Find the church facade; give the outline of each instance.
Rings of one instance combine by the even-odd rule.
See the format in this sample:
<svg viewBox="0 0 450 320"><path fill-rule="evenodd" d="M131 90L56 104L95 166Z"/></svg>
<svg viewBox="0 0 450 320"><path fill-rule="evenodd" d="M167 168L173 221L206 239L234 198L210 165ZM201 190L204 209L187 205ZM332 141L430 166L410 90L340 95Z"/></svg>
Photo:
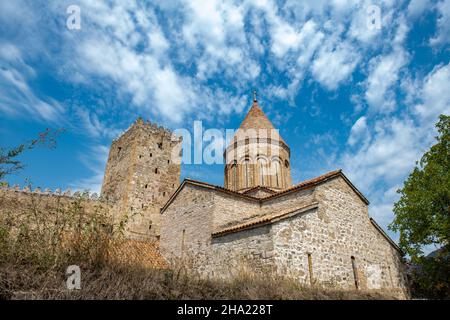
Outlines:
<svg viewBox="0 0 450 320"><path fill-rule="evenodd" d="M166 260L185 259L196 271L207 276L226 278L245 272L285 276L305 284L320 284L349 289L396 290L405 297L407 289L401 250L368 214L369 202L340 169L294 185L291 176L290 149L255 100L231 143L225 150L224 186L217 186L204 182L186 179L179 185L180 166L171 162L174 149L180 148L182 141L171 138L169 132L139 120L125 133L112 144L101 195L117 204L115 212L140 211L130 223L128 236L159 242L160 253Z"/></svg>

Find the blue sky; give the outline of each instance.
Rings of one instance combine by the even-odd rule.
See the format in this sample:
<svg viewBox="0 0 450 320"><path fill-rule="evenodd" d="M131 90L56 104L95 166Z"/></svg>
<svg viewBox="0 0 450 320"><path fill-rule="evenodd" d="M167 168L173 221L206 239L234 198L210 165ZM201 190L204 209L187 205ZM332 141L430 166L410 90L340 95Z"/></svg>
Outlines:
<svg viewBox="0 0 450 320"><path fill-rule="evenodd" d="M384 228L392 219L392 205L397 199L396 192L416 162L432 143L435 135L434 125L439 114L450 112L450 0L375 1L325 0L301 1L157 1L30 1L0 1L0 144L6 148L30 139L46 128L66 128L67 132L59 139L57 150L37 149L21 158L27 166L21 173L7 178L10 184L23 184L26 178L42 188L100 189L109 146L113 138L127 128L139 115L172 129L183 128L192 130L194 120L202 120L204 128L237 128L251 104L252 90L257 89L260 104L290 146L294 183L340 168L371 201L370 213ZM182 175L220 185L223 181L223 167L219 165L183 165ZM68 5L78 5L81 10L81 30L69 30L66 25ZM377 5L381 13L380 28L368 28L369 5Z"/></svg>

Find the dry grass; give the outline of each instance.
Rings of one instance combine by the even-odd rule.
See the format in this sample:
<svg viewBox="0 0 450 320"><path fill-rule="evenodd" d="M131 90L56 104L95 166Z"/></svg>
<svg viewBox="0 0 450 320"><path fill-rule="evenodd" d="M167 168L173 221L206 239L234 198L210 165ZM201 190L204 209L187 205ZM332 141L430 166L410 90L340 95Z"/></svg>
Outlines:
<svg viewBox="0 0 450 320"><path fill-rule="evenodd" d="M0 270L0 299L128 299L226 299L276 300L281 299L289 300L358 299L393 299L393 297L372 292L329 290L318 287L305 287L286 279L268 278L259 278L247 276L238 277L230 281L206 279L186 274L180 270L164 270L137 268L133 268L129 266L110 265L99 268L82 270L82 290L66 290L64 270L38 270L30 266L22 266L22 267L3 265Z"/></svg>

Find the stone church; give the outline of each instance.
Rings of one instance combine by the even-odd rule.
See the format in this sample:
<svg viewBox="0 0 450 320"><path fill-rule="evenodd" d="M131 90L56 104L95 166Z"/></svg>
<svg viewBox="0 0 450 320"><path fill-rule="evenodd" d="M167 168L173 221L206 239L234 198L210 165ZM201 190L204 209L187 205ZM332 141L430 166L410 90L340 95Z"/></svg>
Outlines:
<svg viewBox="0 0 450 320"><path fill-rule="evenodd" d="M293 185L291 177L290 147L279 134L254 98L250 109L232 141L225 150L224 187L186 178L180 185L180 165L172 155L180 153L182 140L174 137L170 131L139 119L122 135L112 143L102 188L102 198L114 203L117 215L127 212L133 215L128 228L128 237L159 242L160 252L165 259L186 259L195 270L204 275L225 278L243 272L284 275L306 284L319 283L342 288L385 289L406 293L406 282L401 250L368 214L369 202L341 170L332 171L315 178Z"/></svg>

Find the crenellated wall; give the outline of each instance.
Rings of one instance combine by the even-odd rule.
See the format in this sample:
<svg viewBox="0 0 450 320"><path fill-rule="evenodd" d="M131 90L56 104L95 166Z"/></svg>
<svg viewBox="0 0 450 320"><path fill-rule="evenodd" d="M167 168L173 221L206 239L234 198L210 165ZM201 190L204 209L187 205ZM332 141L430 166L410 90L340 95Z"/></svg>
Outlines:
<svg viewBox="0 0 450 320"><path fill-rule="evenodd" d="M62 192L59 188L52 192L49 188L42 191L39 187L32 190L28 187L20 188L17 185L11 188L6 185L0 186L0 215L2 219L10 217L19 222L23 219L26 221L34 221L42 218L38 216L29 220L32 215L40 215L47 218L56 218L61 214L67 214L74 212L75 208L84 214L88 215L92 213L100 214L108 220L109 215L112 223L114 222L111 214L113 207L111 203L99 198L97 194L86 192L75 192L73 193L69 190Z"/></svg>
<svg viewBox="0 0 450 320"><path fill-rule="evenodd" d="M101 198L97 193L88 191L76 191L74 192L70 189L62 190L59 188L52 190L48 188L43 189L39 187L33 188L29 186L20 187L19 185L10 186L6 183L4 183L0 185L0 189L3 193L20 194L25 195L29 194L40 195L44 197L54 196L57 197L72 198L76 198L80 197L87 200L98 201L106 202L106 200Z"/></svg>

